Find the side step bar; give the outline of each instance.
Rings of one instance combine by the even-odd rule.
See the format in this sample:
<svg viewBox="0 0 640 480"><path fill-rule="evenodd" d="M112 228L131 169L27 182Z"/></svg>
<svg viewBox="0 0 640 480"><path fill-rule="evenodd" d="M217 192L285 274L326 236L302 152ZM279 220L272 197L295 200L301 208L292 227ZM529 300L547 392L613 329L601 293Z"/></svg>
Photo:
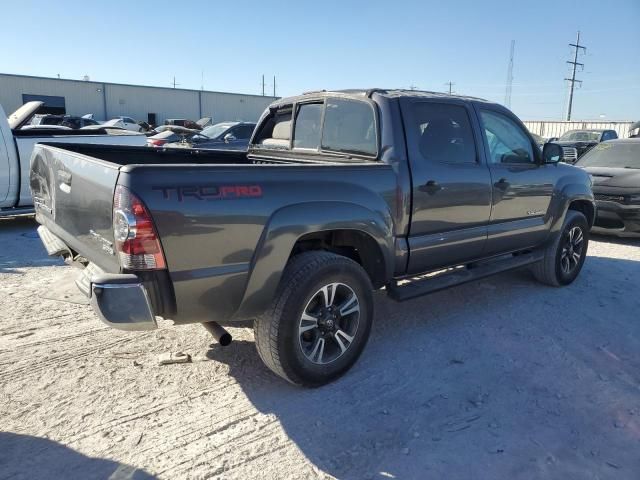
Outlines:
<svg viewBox="0 0 640 480"><path fill-rule="evenodd" d="M452 270L448 272L416 280L412 280L405 284L399 285L397 283L387 286L388 296L397 301L403 301L465 283L506 271L515 269L529 265L541 260L543 256L543 251L536 251L474 264Z"/></svg>

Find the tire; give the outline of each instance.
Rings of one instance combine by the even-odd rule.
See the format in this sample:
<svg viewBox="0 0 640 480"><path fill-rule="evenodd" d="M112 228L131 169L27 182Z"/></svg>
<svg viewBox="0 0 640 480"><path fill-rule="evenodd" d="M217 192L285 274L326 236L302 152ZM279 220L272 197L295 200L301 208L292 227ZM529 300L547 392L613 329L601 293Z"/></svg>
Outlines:
<svg viewBox="0 0 640 480"><path fill-rule="evenodd" d="M532 271L536 279L542 283L552 286L558 287L570 284L576 279L582 268L586 257L589 239L589 227L585 216L580 212L568 209L561 233L544 249L544 258L532 267ZM582 239L578 248L576 243L578 236ZM573 242L573 247L569 248L569 242ZM569 262L569 269L565 268Z"/></svg>
<svg viewBox="0 0 640 480"><path fill-rule="evenodd" d="M323 251L313 251L297 255L288 262L271 306L254 321L254 331L257 350L265 365L278 375L293 384L311 387L321 386L336 379L346 372L357 360L366 345L373 321L373 304L372 287L369 277L360 265L349 258Z"/></svg>

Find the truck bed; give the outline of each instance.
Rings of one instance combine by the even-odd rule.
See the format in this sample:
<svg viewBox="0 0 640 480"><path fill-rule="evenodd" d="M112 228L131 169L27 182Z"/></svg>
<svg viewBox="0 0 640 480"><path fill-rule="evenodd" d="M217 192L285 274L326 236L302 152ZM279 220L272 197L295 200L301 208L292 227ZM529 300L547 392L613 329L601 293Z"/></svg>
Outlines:
<svg viewBox="0 0 640 480"><path fill-rule="evenodd" d="M239 307L248 275L257 259L253 257L259 245L265 244L261 251L269 256L268 261L284 263L296 238L321 226L330 211L334 228L340 225L339 219L362 218L356 224L364 230L374 228L369 219L376 218L375 228L386 229L387 250L393 249L392 216L398 210L396 177L390 165L377 161L336 161L329 157L324 160L273 159L249 156L243 152L86 145L38 144L32 160L31 187L36 205L37 220L68 246L73 256L81 260L87 259L106 273L125 273L114 250L113 215L114 193L117 185L125 187L142 201L150 212L164 251L171 289L181 301L170 318L180 323L202 321L204 315L230 318ZM273 235L287 237L277 242L282 251L273 251L269 244ZM156 312L164 311L156 305Z"/></svg>
<svg viewBox="0 0 640 480"><path fill-rule="evenodd" d="M247 157L247 152L226 150L200 150L176 148L155 148L143 146L122 146L91 144L61 143L49 144L44 141L43 145L49 145L89 157L120 166L130 165L175 164L247 164L251 163Z"/></svg>

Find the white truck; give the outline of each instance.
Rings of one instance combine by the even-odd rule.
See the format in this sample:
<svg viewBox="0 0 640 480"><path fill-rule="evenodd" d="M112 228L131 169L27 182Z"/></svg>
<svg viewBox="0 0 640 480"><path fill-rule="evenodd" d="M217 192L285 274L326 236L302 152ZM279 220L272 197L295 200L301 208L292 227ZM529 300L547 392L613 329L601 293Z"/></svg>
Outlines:
<svg viewBox="0 0 640 480"><path fill-rule="evenodd" d="M33 213L33 202L31 196L29 184L30 158L35 144L44 142L98 144L141 146L146 145L146 137L142 134L120 129L110 128L67 130L43 128L23 129L31 120L44 102L34 101L25 104L8 117L0 105L0 217L7 216Z"/></svg>

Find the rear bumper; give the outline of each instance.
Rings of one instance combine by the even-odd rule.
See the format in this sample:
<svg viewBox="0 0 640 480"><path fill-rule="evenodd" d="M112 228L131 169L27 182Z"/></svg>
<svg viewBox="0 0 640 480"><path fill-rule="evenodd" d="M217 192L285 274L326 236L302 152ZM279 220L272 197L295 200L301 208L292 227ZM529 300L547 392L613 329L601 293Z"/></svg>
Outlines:
<svg viewBox="0 0 640 480"><path fill-rule="evenodd" d="M157 328L154 310L147 290L141 278L133 274L115 274L107 273L91 262L87 267L82 270L76 282L77 287L90 299L90 303L100 320L111 327L116 329L130 331L143 331ZM38 227L38 233L47 251L50 256L65 256L69 258L73 256L67 245L44 226Z"/></svg>
<svg viewBox="0 0 640 480"><path fill-rule="evenodd" d="M592 229L594 233L614 235L623 237L628 236L640 236L640 205L626 205L608 201L597 201L597 210L595 223Z"/></svg>
<svg viewBox="0 0 640 480"><path fill-rule="evenodd" d="M133 331L145 331L157 328L157 324L148 294L140 279L134 274L102 274L91 277L90 286L90 303L101 321L113 328L120 330Z"/></svg>

